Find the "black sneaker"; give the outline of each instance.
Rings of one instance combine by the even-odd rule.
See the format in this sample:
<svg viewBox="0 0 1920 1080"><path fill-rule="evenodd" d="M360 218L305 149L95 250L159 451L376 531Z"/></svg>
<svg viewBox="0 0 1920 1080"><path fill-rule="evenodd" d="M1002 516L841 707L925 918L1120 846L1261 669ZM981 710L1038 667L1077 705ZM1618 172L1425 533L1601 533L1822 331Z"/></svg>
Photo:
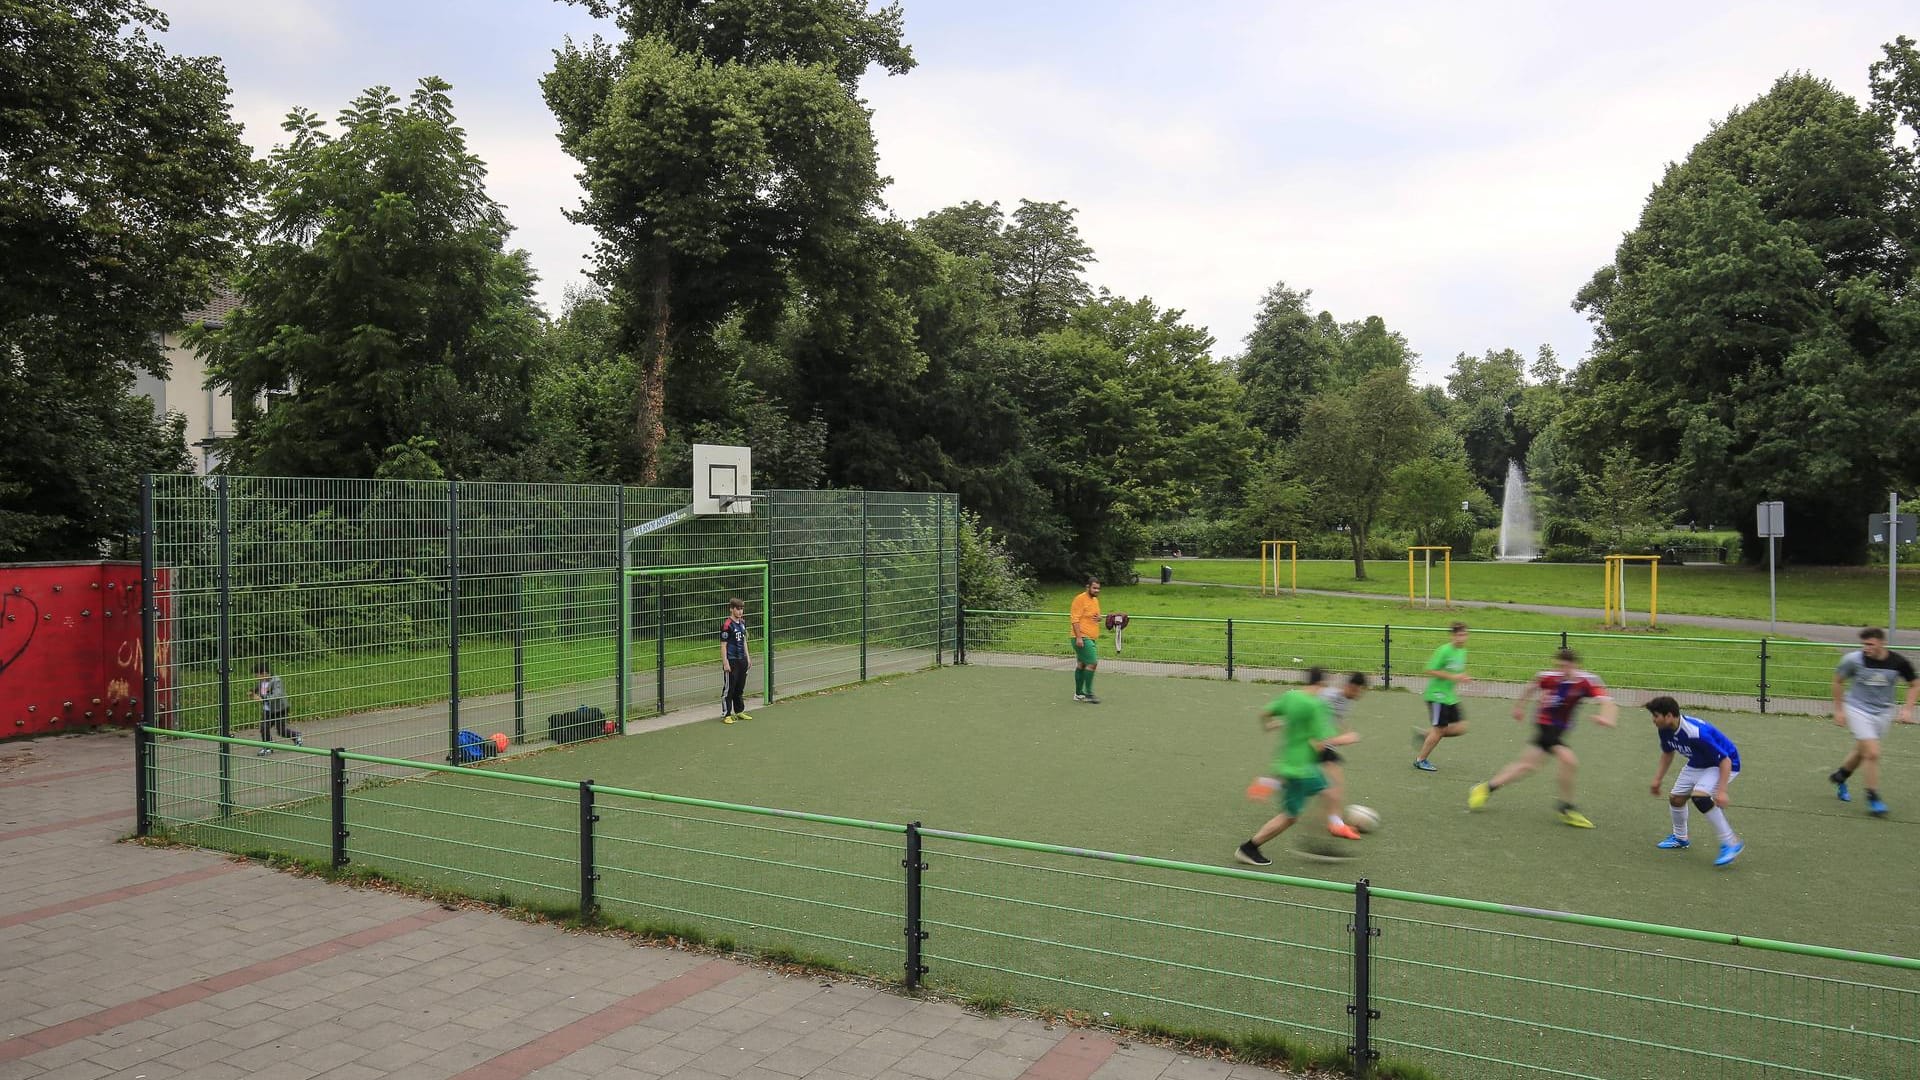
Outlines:
<svg viewBox="0 0 1920 1080"><path fill-rule="evenodd" d="M293 745L297 747L304 746L301 735L297 732L293 732L290 737Z"/></svg>
<svg viewBox="0 0 1920 1080"><path fill-rule="evenodd" d="M1089 692L1084 698L1085 703L1097 705L1101 703L1099 698Z"/></svg>
<svg viewBox="0 0 1920 1080"><path fill-rule="evenodd" d="M1235 856L1236 860L1247 865L1260 866L1272 866L1272 860L1266 857L1259 848L1250 842L1244 842L1236 849Z"/></svg>

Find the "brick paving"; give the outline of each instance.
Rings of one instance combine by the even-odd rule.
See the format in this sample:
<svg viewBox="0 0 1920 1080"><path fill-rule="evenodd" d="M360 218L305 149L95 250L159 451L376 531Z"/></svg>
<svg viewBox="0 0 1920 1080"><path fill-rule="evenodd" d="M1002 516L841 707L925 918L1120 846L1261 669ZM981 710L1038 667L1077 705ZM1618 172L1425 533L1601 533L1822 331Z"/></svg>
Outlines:
<svg viewBox="0 0 1920 1080"><path fill-rule="evenodd" d="M979 1016L951 1004L918 1000L863 984L792 974L659 946L651 946L277 872L210 852L115 843L132 830L131 739L120 732L0 743L0 1080L658 1080L856 1080L899 1077L920 1080L1275 1080L1284 1074L1182 1055L1024 1018Z"/></svg>

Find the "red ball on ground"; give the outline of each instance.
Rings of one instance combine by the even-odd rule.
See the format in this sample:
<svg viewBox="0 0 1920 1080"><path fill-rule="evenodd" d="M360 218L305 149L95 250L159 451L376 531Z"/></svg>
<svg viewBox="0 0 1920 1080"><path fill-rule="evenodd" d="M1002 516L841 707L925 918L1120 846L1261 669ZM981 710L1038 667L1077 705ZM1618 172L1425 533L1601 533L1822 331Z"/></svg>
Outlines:
<svg viewBox="0 0 1920 1080"><path fill-rule="evenodd" d="M493 744L496 752L502 753L506 752L509 746L510 742L509 738L503 733L495 733L489 738Z"/></svg>

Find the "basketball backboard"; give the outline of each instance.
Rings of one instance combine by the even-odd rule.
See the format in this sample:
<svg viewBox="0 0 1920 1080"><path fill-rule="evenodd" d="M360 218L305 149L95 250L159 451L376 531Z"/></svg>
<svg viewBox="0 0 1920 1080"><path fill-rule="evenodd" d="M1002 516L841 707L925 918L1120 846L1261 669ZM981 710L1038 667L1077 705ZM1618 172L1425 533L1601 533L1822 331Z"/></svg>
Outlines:
<svg viewBox="0 0 1920 1080"><path fill-rule="evenodd" d="M751 452L749 447L693 444L693 513L698 515L751 514L754 495L751 485Z"/></svg>

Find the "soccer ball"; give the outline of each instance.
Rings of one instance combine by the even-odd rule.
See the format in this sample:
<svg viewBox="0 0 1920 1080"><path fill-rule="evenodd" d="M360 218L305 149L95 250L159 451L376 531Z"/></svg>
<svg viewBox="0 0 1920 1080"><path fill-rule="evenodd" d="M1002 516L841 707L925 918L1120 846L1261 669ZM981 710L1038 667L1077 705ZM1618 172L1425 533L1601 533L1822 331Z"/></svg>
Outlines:
<svg viewBox="0 0 1920 1080"><path fill-rule="evenodd" d="M1375 811L1368 807L1356 804L1347 807L1343 816L1345 821L1357 830L1363 833L1375 831L1380 827L1380 817Z"/></svg>

